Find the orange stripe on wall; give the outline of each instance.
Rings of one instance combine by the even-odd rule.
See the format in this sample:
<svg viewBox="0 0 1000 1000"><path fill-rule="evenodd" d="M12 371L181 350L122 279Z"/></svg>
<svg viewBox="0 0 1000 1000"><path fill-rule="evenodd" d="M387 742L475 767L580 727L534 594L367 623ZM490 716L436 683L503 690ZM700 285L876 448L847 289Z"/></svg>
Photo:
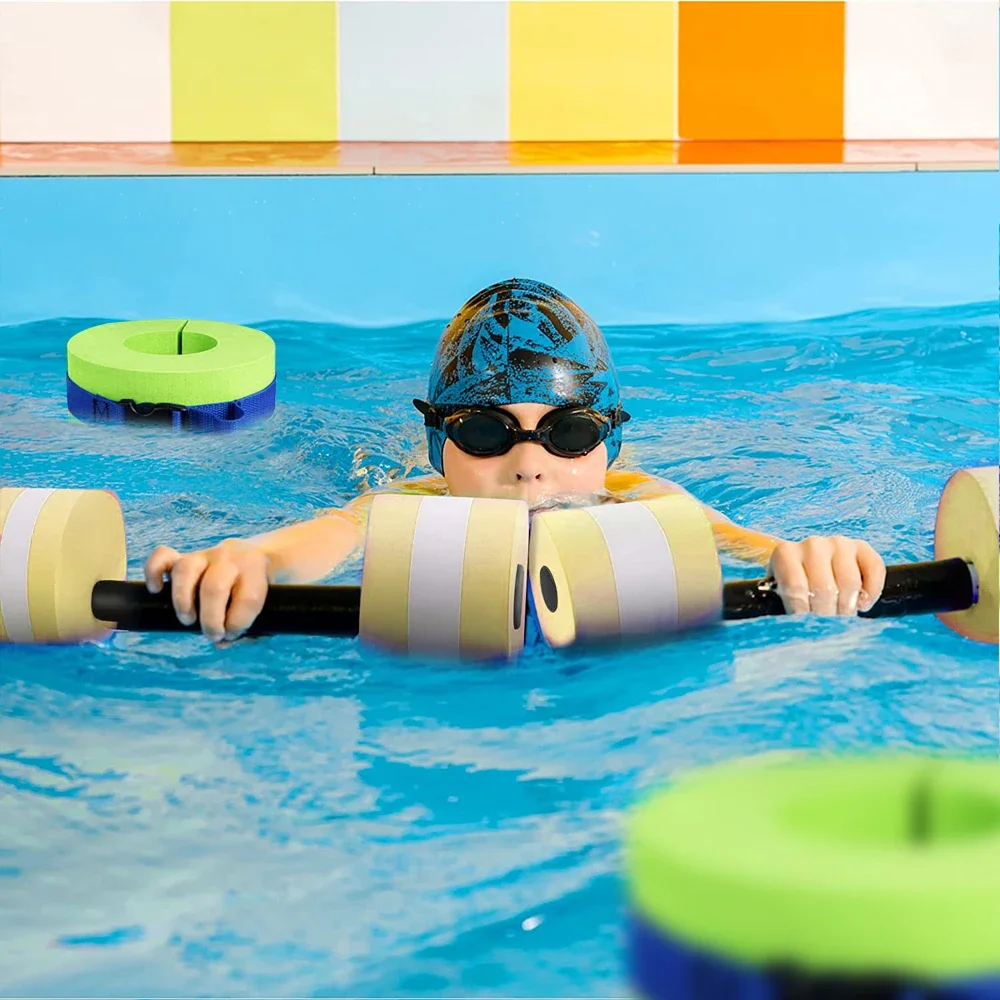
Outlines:
<svg viewBox="0 0 1000 1000"><path fill-rule="evenodd" d="M820 0L765 0L756 3L739 0L685 0L679 4L679 132L682 139L729 140L748 139L842 139L844 125L845 3Z"/></svg>

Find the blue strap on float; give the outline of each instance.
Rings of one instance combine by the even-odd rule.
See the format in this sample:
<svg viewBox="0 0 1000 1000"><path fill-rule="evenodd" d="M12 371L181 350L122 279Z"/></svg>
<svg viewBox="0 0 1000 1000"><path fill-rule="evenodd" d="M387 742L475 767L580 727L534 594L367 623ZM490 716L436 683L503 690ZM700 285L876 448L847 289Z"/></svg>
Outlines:
<svg viewBox="0 0 1000 1000"><path fill-rule="evenodd" d="M524 648L529 648L540 645L547 647L547 643L541 631L539 624L531 586L529 582L526 588L526 606L524 640Z"/></svg>
<svg viewBox="0 0 1000 1000"><path fill-rule="evenodd" d="M671 939L637 915L629 916L628 957L630 980L634 993L645 1000L1000 1000L1000 979L959 982L929 986L888 978L879 979L842 976L836 979L777 969L763 970L732 964L720 958L693 950Z"/></svg>
<svg viewBox="0 0 1000 1000"><path fill-rule="evenodd" d="M271 415L275 409L276 391L276 378L264 389L249 396L226 402L190 406L168 403L148 403L127 399L117 401L86 391L67 377L67 406L74 417L89 422L120 424L136 422L147 423L168 423L175 429L229 432Z"/></svg>

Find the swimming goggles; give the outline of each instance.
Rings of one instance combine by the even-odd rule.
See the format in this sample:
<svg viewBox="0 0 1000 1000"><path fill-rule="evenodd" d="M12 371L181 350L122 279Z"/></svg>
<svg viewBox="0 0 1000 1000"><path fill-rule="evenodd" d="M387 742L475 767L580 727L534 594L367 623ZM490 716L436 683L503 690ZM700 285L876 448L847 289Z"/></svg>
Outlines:
<svg viewBox="0 0 1000 1000"><path fill-rule="evenodd" d="M585 407L566 407L554 410L545 415L534 430L524 430L513 415L503 410L490 407L449 407L446 412L422 400L413 399L414 406L424 415L425 427L443 430L446 435L460 450L474 457L496 457L507 453L517 444L523 442L538 442L552 455L564 458L584 457L607 438L611 431L629 420L631 416L619 407L606 415Z"/></svg>

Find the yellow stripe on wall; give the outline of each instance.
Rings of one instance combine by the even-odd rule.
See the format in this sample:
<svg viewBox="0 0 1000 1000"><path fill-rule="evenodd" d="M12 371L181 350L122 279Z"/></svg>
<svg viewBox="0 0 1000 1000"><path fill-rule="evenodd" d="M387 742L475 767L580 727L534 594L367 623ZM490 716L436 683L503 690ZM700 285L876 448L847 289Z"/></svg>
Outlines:
<svg viewBox="0 0 1000 1000"><path fill-rule="evenodd" d="M510 7L510 140L517 141L670 140L676 137L677 49L677 3L624 0L512 0Z"/></svg>
<svg viewBox="0 0 1000 1000"><path fill-rule="evenodd" d="M335 2L177 2L171 3L171 48L173 139L179 141L334 141L337 137L337 12Z"/></svg>

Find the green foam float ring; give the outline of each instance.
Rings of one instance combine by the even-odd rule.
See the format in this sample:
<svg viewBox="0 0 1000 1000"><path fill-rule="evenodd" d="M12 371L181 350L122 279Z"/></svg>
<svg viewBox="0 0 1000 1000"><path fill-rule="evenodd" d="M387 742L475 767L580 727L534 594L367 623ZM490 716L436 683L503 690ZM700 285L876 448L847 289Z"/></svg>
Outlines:
<svg viewBox="0 0 1000 1000"><path fill-rule="evenodd" d="M269 415L274 409L275 365L276 352L273 340L261 331L232 324L200 320L151 320L110 323L91 327L73 336L67 344L67 395L70 411L82 419L102 419L115 423L148 416L153 410L172 411L203 425L221 421L238 424Z"/></svg>
<svg viewBox="0 0 1000 1000"><path fill-rule="evenodd" d="M845 984L844 997L860 983L896 984L875 996L913 996L914 985L964 984L971 992L940 992L934 996L1000 997L1000 762L939 757L803 758L755 759L698 771L642 804L632 816L627 838L626 865L630 900L629 967L635 992L649 1000L706 1000L710 997L800 995L774 985L791 974L800 983L832 981Z"/></svg>

